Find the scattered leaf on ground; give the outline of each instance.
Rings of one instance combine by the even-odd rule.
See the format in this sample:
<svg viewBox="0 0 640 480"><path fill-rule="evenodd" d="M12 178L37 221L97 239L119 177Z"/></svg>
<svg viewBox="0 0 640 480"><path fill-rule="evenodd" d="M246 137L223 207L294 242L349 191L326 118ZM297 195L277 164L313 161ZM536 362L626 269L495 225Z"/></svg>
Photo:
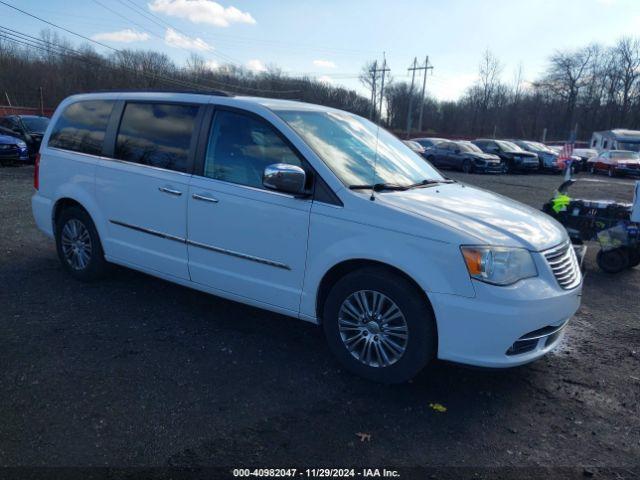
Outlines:
<svg viewBox="0 0 640 480"><path fill-rule="evenodd" d="M438 412L443 413L447 411L447 408L444 406L438 403L431 403L430 402L429 407Z"/></svg>

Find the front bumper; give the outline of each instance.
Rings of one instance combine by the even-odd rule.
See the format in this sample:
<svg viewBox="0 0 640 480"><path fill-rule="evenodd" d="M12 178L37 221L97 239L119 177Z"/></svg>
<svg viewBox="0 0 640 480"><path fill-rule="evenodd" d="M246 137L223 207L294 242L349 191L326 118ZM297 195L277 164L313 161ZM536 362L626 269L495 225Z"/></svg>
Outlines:
<svg viewBox="0 0 640 480"><path fill-rule="evenodd" d="M640 176L640 168L617 167L616 167L615 168L615 173L621 175L636 176Z"/></svg>
<svg viewBox="0 0 640 480"><path fill-rule="evenodd" d="M449 361L483 367L499 368L512 367L528 363L540 358L557 346L564 334L566 324L580 306L582 284L572 290L564 290L558 284L540 257L536 262L540 276L520 281L513 286L500 287L474 281L476 296L471 298L448 294L428 293L437 320L438 336L438 358ZM526 345L523 340L530 340Z"/></svg>
<svg viewBox="0 0 640 480"><path fill-rule="evenodd" d="M504 169L501 162L488 162L475 160L473 164L476 171L484 173L502 173Z"/></svg>
<svg viewBox="0 0 640 480"><path fill-rule="evenodd" d="M514 167L519 170L530 171L534 171L539 169L539 162L537 161L533 162L527 161L528 162L519 161L515 161L514 163Z"/></svg>
<svg viewBox="0 0 640 480"><path fill-rule="evenodd" d="M0 161L6 162L15 161L25 162L29 161L29 156L28 151L25 147L24 149L18 148L13 148L9 149L0 149Z"/></svg>

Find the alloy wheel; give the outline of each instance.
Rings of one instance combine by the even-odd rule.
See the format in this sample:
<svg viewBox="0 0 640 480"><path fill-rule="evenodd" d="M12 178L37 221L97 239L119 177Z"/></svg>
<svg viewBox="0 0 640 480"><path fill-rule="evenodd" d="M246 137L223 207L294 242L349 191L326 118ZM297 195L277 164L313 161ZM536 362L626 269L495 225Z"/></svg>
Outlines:
<svg viewBox="0 0 640 480"><path fill-rule="evenodd" d="M61 244L64 257L68 264L75 270L83 270L88 266L91 259L92 249L91 237L87 228L80 220L73 218L67 221L63 227L61 233Z"/></svg>
<svg viewBox="0 0 640 480"><path fill-rule="evenodd" d="M409 331L405 316L396 303L384 294L373 290L363 290L352 293L342 303L339 311L338 322L340 336L344 345L351 355L365 365L372 367L387 367L397 362L405 353L408 343Z"/></svg>

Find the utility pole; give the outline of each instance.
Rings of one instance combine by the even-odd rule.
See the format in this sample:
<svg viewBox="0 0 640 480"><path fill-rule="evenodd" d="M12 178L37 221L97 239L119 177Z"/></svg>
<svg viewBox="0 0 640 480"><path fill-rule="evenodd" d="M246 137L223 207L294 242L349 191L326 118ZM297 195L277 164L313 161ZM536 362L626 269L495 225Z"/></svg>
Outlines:
<svg viewBox="0 0 640 480"><path fill-rule="evenodd" d="M376 92L377 76L377 59L373 65L372 69L369 70L372 75L372 88L371 101L369 115L369 120L375 121L373 117L375 110L375 106L377 102Z"/></svg>
<svg viewBox="0 0 640 480"><path fill-rule="evenodd" d="M422 89L420 109L418 129L419 133L422 131L423 115L425 96L426 82L427 74L428 70L433 69L433 66L429 66L429 56L427 55L425 59L425 63Z"/></svg>
<svg viewBox="0 0 640 480"><path fill-rule="evenodd" d="M414 57L413 67L411 67L407 70L412 72L411 85L409 91L409 100L407 116L407 138L411 137L410 136L412 120L412 111L413 95L413 91L415 79L415 73L417 69L417 57Z"/></svg>
<svg viewBox="0 0 640 480"><path fill-rule="evenodd" d="M44 116L44 112L43 93L43 89L41 85L39 88L40 110L41 117L42 116Z"/></svg>
<svg viewBox="0 0 640 480"><path fill-rule="evenodd" d="M382 109L382 106L384 97L384 93L385 77L386 72L391 71L389 70L391 69L387 68L386 56L384 52L383 53L383 62L382 69L380 70L382 73L381 83L380 100L379 115L381 120Z"/></svg>
<svg viewBox="0 0 640 480"><path fill-rule="evenodd" d="M413 66L407 70L412 72L412 76L411 87L409 93L409 104L407 118L407 138L409 138L411 133L413 102L413 91L416 71L423 70L424 72L422 92L419 121L419 130L422 131L422 123L424 103L424 99L426 84L426 80L427 70L434 68L429 65L429 59L427 55L424 66L417 67L417 59L415 56L414 59Z"/></svg>

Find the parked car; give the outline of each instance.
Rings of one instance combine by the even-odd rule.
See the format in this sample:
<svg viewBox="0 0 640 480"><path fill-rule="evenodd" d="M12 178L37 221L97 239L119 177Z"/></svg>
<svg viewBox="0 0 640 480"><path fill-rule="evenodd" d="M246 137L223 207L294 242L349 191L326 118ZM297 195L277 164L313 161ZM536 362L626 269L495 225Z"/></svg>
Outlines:
<svg viewBox="0 0 640 480"><path fill-rule="evenodd" d="M484 153L494 154L501 158L505 173L509 173L517 171L537 171L539 168L539 162L538 157L535 153L527 152L511 142L504 140L482 139L478 139L471 142L481 149Z"/></svg>
<svg viewBox="0 0 640 480"><path fill-rule="evenodd" d="M597 156L598 154L597 150L593 149L585 148L578 148L573 150L573 156L577 157L577 162L580 166L580 170L584 171L588 171L588 160Z"/></svg>
<svg viewBox="0 0 640 480"><path fill-rule="evenodd" d="M15 137L0 134L0 166L5 166L11 163L15 162L28 161L29 158L27 146L25 142Z"/></svg>
<svg viewBox="0 0 640 480"><path fill-rule="evenodd" d="M410 149L419 154L422 155L425 153L425 148L417 142L416 141L408 140L403 140L403 144L404 142Z"/></svg>
<svg viewBox="0 0 640 480"><path fill-rule="evenodd" d="M364 118L332 108L291 101L207 94L115 92L72 96L60 103L48 128L36 162L32 208L37 227L54 239L62 267L75 279L92 282L104 274L108 262L126 266L175 283L321 325L334 355L352 372L382 382L402 382L412 377L434 358L487 367L510 367L533 361L555 348L580 302L582 276L565 228L543 213L500 195L448 180L393 135Z"/></svg>
<svg viewBox="0 0 640 480"><path fill-rule="evenodd" d="M592 173L606 172L611 177L621 175L640 176L640 156L639 152L619 150L604 150L596 157L589 159L589 171Z"/></svg>
<svg viewBox="0 0 640 480"><path fill-rule="evenodd" d="M511 142L515 144L524 150L536 154L539 160L539 169L557 172L562 171L562 167L558 162L558 153L545 145L541 143L532 141L522 140L512 140Z"/></svg>
<svg viewBox="0 0 640 480"><path fill-rule="evenodd" d="M482 152L477 146L470 142L462 141L442 141L437 144L426 153L426 158L433 164L439 168L447 168L461 170L467 173L479 172L496 173L502 173L503 167L499 156Z"/></svg>
<svg viewBox="0 0 640 480"><path fill-rule="evenodd" d="M414 138L410 140L418 143L425 148L425 152L430 149L434 147L437 143L444 141L445 141L445 139L433 137L425 137L421 138Z"/></svg>
<svg viewBox="0 0 640 480"><path fill-rule="evenodd" d="M0 134L5 134L19 138L26 143L29 153L29 159L33 161L39 149L43 135L48 125L49 121L47 117L31 115L9 115L0 117Z"/></svg>
<svg viewBox="0 0 640 480"><path fill-rule="evenodd" d="M585 165L583 165L582 159L583 158L576 154L569 156L573 163L574 170L586 170L589 168ZM547 145L547 147L557 154L560 158L564 147L564 143L560 145ZM559 161L559 171L564 171L564 162Z"/></svg>

